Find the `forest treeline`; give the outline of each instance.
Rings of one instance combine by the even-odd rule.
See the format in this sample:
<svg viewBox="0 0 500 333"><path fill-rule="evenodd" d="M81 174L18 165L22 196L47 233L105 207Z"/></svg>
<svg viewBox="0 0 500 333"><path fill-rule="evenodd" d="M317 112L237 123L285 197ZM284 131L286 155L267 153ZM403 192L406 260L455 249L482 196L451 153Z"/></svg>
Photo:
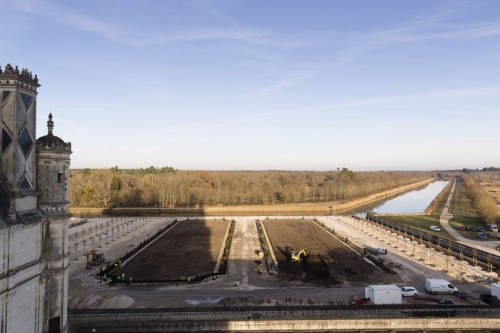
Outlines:
<svg viewBox="0 0 500 333"><path fill-rule="evenodd" d="M482 170L476 169L472 169L464 168L463 167L462 172L468 173L472 173L480 171L484 171L488 172L495 171L500 171L500 168L496 167L483 167L483 169Z"/></svg>
<svg viewBox="0 0 500 333"><path fill-rule="evenodd" d="M71 170L70 198L72 207L180 207L228 205L260 205L348 200L438 176L431 172L354 172L346 168L340 170L323 172L309 171L191 171L177 170L171 167L161 168L152 167L136 170L121 170L117 166L110 169L93 169Z"/></svg>
<svg viewBox="0 0 500 333"><path fill-rule="evenodd" d="M484 219L487 223L491 224L500 221L500 209L495 200L482 189L479 187L478 182L482 180L500 180L500 172L471 172L473 173L463 174L461 176L465 184L468 196L472 200L472 204L478 215Z"/></svg>

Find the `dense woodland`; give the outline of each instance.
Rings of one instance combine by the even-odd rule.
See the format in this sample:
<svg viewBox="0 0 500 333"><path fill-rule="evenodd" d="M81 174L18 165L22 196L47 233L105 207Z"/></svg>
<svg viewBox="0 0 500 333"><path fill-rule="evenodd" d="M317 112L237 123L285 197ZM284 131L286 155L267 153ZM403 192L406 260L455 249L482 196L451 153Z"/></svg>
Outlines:
<svg viewBox="0 0 500 333"><path fill-rule="evenodd" d="M109 169L93 169L71 170L70 198L72 207L175 207L229 205L260 205L335 201L351 199L438 176L431 172L354 172L346 168L341 170L324 172L306 171L188 171L176 170L170 167L160 168L151 167L137 170L123 170L116 167Z"/></svg>
<svg viewBox="0 0 500 333"><path fill-rule="evenodd" d="M470 176L475 180L478 181L485 181L487 182L500 181L500 170L499 168L493 168L495 169L499 169L498 171L485 171L483 168L483 171L469 171L468 174Z"/></svg>
<svg viewBox="0 0 500 333"><path fill-rule="evenodd" d="M496 181L500 180L500 172L488 171L479 171L475 172L471 172L462 175L467 191L468 196L472 200L472 204L480 217L484 218L487 223L494 223L500 221L500 209L496 201L482 189L479 187L478 183L484 181Z"/></svg>

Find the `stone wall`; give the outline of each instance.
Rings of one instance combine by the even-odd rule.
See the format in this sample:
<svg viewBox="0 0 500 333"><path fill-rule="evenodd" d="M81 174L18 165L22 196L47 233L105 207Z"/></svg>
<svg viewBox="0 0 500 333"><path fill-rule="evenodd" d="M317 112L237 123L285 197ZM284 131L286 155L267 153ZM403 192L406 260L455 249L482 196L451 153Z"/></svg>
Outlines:
<svg viewBox="0 0 500 333"><path fill-rule="evenodd" d="M21 224L15 225L10 228L10 236L8 242L9 246L8 250L9 256L9 271L39 259L41 254L41 223L35 223L33 224L23 225Z"/></svg>
<svg viewBox="0 0 500 333"><path fill-rule="evenodd" d="M34 331L34 327L40 329L38 321L40 307L39 290L39 279L37 278L29 281L17 287L14 293L9 294L12 299L7 316L7 332L30 333Z"/></svg>
<svg viewBox="0 0 500 333"><path fill-rule="evenodd" d="M35 223L28 225L15 225L9 228L3 228L0 232L0 247L2 254L0 261L1 270L0 275L0 322L2 326L0 332L28 332L41 331L41 313L43 306L43 288L40 275L42 268L39 260L41 253L41 224Z"/></svg>
<svg viewBox="0 0 500 333"><path fill-rule="evenodd" d="M303 332L344 331L419 331L426 330L433 331L440 330L444 331L455 330L497 330L500 324L500 310L491 308L441 308L437 307L412 309L408 308L396 308L376 309L376 307L363 307L362 309L324 310L251 311L247 310L240 311L174 312L157 312L153 309L138 309L112 313L100 310L74 311L69 313L70 332L76 333L92 331L112 333L119 332L200 332L204 331L217 332L288 332L299 331Z"/></svg>

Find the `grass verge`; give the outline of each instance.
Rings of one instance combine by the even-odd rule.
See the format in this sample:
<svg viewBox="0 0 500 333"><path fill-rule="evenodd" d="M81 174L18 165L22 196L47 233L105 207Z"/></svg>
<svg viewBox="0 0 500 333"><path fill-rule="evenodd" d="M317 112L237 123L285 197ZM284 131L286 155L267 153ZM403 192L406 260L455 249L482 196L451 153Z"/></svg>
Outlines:
<svg viewBox="0 0 500 333"><path fill-rule="evenodd" d="M449 225L454 229L458 231L465 238L473 240L479 240L477 228L482 227L494 237L483 240L485 241L497 241L496 237L498 233L491 232L487 230L487 226L483 218L475 217L456 216L449 221ZM458 228L460 226L474 226L475 230L473 231L466 230L464 231L459 231Z"/></svg>
<svg viewBox="0 0 500 333"><path fill-rule="evenodd" d="M439 216L431 215L384 215L382 217L395 222L406 225L413 228L421 230L438 237L446 238L452 240L456 240L445 230L440 225L439 220ZM440 227L441 231L434 231L430 230L430 226L436 226Z"/></svg>
<svg viewBox="0 0 500 333"><path fill-rule="evenodd" d="M456 214L462 216L477 217L477 214L475 210L472 205L472 202L467 193L466 188L464 182L461 178L457 178L456 183L455 190L450 203L449 213Z"/></svg>

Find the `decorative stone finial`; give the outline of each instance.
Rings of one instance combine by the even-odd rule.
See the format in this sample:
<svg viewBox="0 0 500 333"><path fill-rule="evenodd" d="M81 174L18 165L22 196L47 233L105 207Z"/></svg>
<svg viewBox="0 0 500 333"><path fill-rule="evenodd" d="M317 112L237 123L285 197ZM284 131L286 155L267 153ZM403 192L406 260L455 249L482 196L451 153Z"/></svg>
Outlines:
<svg viewBox="0 0 500 333"><path fill-rule="evenodd" d="M52 120L52 114L50 113L48 118L49 118L48 122L47 123L48 131L48 135L51 136L53 135L53 131L54 123Z"/></svg>
<svg viewBox="0 0 500 333"><path fill-rule="evenodd" d="M33 88L37 88L41 85L38 84L38 78L36 74L34 75L26 68L22 68L20 71L18 66L13 67L11 64L7 63L7 64L4 69L0 68L0 75L3 76L19 76L18 80L19 79L30 85L34 85L37 86ZM16 82L16 78L12 78L13 79L12 83Z"/></svg>
<svg viewBox="0 0 500 333"><path fill-rule="evenodd" d="M21 72L21 75L30 79L33 79L31 72L26 68L23 68Z"/></svg>
<svg viewBox="0 0 500 333"><path fill-rule="evenodd" d="M15 74L14 71L13 67L8 63L7 64L5 67L4 74L8 75L11 74L9 75L13 75Z"/></svg>

